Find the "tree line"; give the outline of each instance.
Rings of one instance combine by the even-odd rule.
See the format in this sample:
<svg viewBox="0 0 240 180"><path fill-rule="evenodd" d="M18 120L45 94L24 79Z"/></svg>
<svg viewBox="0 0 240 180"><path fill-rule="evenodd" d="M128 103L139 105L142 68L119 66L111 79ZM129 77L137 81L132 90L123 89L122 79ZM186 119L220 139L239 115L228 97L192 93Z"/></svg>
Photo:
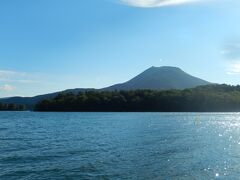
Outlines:
<svg viewBox="0 0 240 180"><path fill-rule="evenodd" d="M25 105L19 105L10 103L12 104L6 104L0 103L0 111L22 111L26 110L26 109Z"/></svg>
<svg viewBox="0 0 240 180"><path fill-rule="evenodd" d="M191 89L179 90L166 90L162 91L146 90L120 91L93 91L81 92L77 94L71 93L64 93L60 94L53 99L44 100L38 103L35 107L35 111L44 111L67 112L224 112L231 112L240 111L240 86L218 85L208 85Z"/></svg>

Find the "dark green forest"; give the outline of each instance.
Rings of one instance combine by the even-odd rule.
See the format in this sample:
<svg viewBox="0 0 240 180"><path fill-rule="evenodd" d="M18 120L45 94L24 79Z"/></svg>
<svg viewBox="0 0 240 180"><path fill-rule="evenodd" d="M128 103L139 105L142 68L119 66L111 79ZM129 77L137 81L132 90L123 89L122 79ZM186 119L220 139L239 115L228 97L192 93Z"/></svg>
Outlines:
<svg viewBox="0 0 240 180"><path fill-rule="evenodd" d="M22 111L26 110L26 107L24 105L20 105L12 104L13 103L9 104L6 104L0 103L0 111Z"/></svg>
<svg viewBox="0 0 240 180"><path fill-rule="evenodd" d="M218 85L209 85L205 86L201 86L192 89L178 90L169 90L161 91L145 90L123 91L94 91L80 92L79 94L67 93L60 94L53 99L45 100L42 101L35 106L35 111L45 111L68 112L233 112L240 111L240 86Z"/></svg>

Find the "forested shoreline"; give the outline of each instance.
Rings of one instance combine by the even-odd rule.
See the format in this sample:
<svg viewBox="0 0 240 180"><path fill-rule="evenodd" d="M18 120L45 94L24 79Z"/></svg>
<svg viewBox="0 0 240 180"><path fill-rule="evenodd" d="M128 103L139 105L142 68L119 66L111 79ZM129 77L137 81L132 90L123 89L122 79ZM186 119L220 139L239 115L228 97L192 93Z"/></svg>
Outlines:
<svg viewBox="0 0 240 180"><path fill-rule="evenodd" d="M123 91L93 91L81 92L77 94L71 93L66 93L60 94L53 99L43 100L36 105L34 109L35 111L58 112L240 112L240 86L218 85L208 85L206 86L201 86L192 89L178 90L167 90L163 91L145 90Z"/></svg>
<svg viewBox="0 0 240 180"><path fill-rule="evenodd" d="M10 103L12 104L10 104L0 103L0 111L25 111L26 109L25 105L19 105Z"/></svg>

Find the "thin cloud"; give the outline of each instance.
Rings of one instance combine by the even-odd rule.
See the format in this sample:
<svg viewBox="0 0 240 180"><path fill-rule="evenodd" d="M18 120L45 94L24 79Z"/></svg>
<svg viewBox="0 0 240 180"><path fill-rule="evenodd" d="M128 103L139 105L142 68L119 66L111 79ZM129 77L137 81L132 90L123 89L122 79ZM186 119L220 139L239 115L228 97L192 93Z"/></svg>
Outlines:
<svg viewBox="0 0 240 180"><path fill-rule="evenodd" d="M240 61L235 61L237 62L231 62L233 63L229 64L229 66L227 70L227 74L230 75L239 75L240 73Z"/></svg>
<svg viewBox="0 0 240 180"><path fill-rule="evenodd" d="M15 90L15 87L11 85L6 84L1 86L0 87L0 91L9 92Z"/></svg>
<svg viewBox="0 0 240 180"><path fill-rule="evenodd" d="M160 7L165 6L173 6L196 2L202 1L204 0L119 0L125 4L132 6L146 8Z"/></svg>
<svg viewBox="0 0 240 180"><path fill-rule="evenodd" d="M7 81L21 77L23 77L27 74L20 72L10 71L6 70L0 70L0 81Z"/></svg>
<svg viewBox="0 0 240 180"><path fill-rule="evenodd" d="M5 70L0 70L0 82L4 82L9 83L11 82L18 83L26 84L37 83L37 81L31 79L30 75L24 72L20 72Z"/></svg>
<svg viewBox="0 0 240 180"><path fill-rule="evenodd" d="M240 41L233 41L235 42L228 43L225 47L221 52L221 54L225 57L227 64L227 74L230 75L240 75Z"/></svg>

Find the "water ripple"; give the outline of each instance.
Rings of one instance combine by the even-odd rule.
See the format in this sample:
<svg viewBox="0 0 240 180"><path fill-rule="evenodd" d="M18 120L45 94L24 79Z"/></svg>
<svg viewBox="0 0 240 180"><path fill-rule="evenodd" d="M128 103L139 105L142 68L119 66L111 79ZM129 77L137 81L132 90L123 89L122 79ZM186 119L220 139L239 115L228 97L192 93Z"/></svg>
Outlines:
<svg viewBox="0 0 240 180"><path fill-rule="evenodd" d="M0 180L23 179L105 179L214 179L218 178L223 179L238 179L240 175L240 113L44 113L22 112L0 112Z"/></svg>

